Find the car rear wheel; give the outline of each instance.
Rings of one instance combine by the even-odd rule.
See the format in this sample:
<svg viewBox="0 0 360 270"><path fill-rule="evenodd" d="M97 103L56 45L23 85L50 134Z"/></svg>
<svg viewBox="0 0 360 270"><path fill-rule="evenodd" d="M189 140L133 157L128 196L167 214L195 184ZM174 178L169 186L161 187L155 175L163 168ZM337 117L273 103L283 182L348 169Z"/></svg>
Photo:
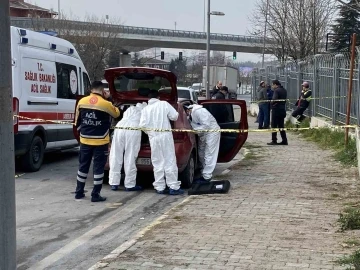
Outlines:
<svg viewBox="0 0 360 270"><path fill-rule="evenodd" d="M195 169L195 158L193 154L191 154L190 159L189 157L188 163L184 171L179 174L179 178L181 182L183 188L190 188L192 185L194 179Z"/></svg>
<svg viewBox="0 0 360 270"><path fill-rule="evenodd" d="M35 136L32 141L30 147L29 151L22 157L22 166L24 170L31 172L35 172L39 170L43 162L45 149L44 150L44 145L43 141L39 136Z"/></svg>

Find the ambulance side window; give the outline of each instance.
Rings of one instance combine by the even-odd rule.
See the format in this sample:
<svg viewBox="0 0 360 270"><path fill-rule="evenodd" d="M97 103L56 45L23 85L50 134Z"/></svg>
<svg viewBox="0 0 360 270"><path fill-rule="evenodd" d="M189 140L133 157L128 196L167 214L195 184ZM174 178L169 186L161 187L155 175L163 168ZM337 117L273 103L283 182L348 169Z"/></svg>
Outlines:
<svg viewBox="0 0 360 270"><path fill-rule="evenodd" d="M64 99L76 99L76 94L77 96L78 90L77 67L76 66L60 63L56 63L57 75L57 98Z"/></svg>
<svg viewBox="0 0 360 270"><path fill-rule="evenodd" d="M83 73L83 77L84 89L84 95L88 95L90 94L90 90L91 86L89 78L87 74L85 73Z"/></svg>

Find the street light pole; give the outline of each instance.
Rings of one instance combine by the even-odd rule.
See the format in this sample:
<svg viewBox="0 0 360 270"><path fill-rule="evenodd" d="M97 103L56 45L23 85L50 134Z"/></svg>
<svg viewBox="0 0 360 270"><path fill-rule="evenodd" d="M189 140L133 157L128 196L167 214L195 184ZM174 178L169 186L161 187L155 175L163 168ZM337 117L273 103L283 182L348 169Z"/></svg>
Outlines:
<svg viewBox="0 0 360 270"><path fill-rule="evenodd" d="M61 8L60 1L62 0L58 0L58 18L60 21L61 17Z"/></svg>
<svg viewBox="0 0 360 270"><path fill-rule="evenodd" d="M265 21L264 32L263 41L262 58L262 68L264 68L265 53L266 41L267 27L268 17L269 1L270 0L267 0L266 5L266 12Z"/></svg>
<svg viewBox="0 0 360 270"><path fill-rule="evenodd" d="M206 63L206 76L205 80L206 94L206 98L209 99L210 97L209 79L210 77L210 18L211 14L210 9L210 0L208 0L207 9L207 44L206 48L207 52Z"/></svg>
<svg viewBox="0 0 360 270"><path fill-rule="evenodd" d="M0 45L0 147L1 151L0 156L0 183L1 187L0 192L0 269L5 270L12 270L17 268L16 261L16 220L15 197L15 181L14 177L15 173L14 156L13 111L12 104L11 73L12 69L11 62L10 37L9 1L0 1L0 34L2 38Z"/></svg>
<svg viewBox="0 0 360 270"><path fill-rule="evenodd" d="M206 0L204 0L203 13L204 13L203 16L203 32L205 32L206 17Z"/></svg>

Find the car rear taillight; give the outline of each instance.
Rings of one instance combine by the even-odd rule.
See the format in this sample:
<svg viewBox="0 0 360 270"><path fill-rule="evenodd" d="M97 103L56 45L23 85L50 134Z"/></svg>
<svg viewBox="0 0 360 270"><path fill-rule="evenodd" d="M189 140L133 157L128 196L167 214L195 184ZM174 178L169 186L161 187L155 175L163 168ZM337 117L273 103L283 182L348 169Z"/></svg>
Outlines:
<svg viewBox="0 0 360 270"><path fill-rule="evenodd" d="M17 98L13 98L13 122L14 130L14 134L17 134L18 132L19 118L17 117L19 114L19 100Z"/></svg>

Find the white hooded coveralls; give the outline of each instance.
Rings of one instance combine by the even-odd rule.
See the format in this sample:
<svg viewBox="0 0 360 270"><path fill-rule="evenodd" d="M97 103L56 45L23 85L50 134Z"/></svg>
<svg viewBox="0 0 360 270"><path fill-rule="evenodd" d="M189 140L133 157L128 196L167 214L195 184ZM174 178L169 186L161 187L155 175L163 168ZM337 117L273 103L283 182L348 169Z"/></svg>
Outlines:
<svg viewBox="0 0 360 270"><path fill-rule="evenodd" d="M180 188L180 183L178 180L178 171L176 159L174 141L172 132L165 132L147 131L149 138L151 150L151 159L154 170L154 174L155 180L153 184L154 188L158 191L163 191L166 187L167 184L170 189L177 190ZM171 129L170 120L175 122L178 118L178 113L168 102L153 98L148 101L148 106L142 110L140 123L140 127L146 128L165 129ZM165 185L165 178L167 180Z"/></svg>
<svg viewBox="0 0 360 270"><path fill-rule="evenodd" d="M199 158L203 168L202 171L202 175L204 179L209 180L212 178L212 175L217 163L218 156L220 144L221 132L210 132L208 133L199 133L199 143L198 150ZM220 128L216 120L211 113L200 105L191 105L192 109L191 116L192 119L191 124L194 130L216 130Z"/></svg>
<svg viewBox="0 0 360 270"><path fill-rule="evenodd" d="M109 185L120 185L121 171L124 162L125 179L124 184L125 188L132 188L136 186L137 169L136 162L141 144L141 131L133 130L115 129L110 152L109 160L110 164L109 181ZM146 103L139 103L134 106L132 106L125 111L122 119L117 123L116 127L139 127L142 109L146 106Z"/></svg>

